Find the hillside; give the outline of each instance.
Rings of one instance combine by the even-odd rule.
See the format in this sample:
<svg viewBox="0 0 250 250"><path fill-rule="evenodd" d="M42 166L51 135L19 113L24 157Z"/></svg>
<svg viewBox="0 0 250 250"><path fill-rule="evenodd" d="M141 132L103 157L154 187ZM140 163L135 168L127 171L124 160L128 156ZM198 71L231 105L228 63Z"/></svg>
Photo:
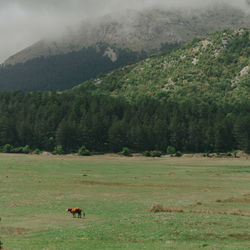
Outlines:
<svg viewBox="0 0 250 250"><path fill-rule="evenodd" d="M167 147L171 146L182 152L227 152L238 149L250 152L250 85L249 78L250 54L249 29L242 29L234 31L222 31L200 39L196 39L180 48L151 57L135 64L121 68L96 79L85 82L71 90L59 92L0 92L0 149L5 152L23 152L23 146L26 153L29 148L49 151L57 153L68 153L77 152L83 145L93 152L118 152L127 147L136 152L143 152L147 150L160 150L166 152Z"/></svg>
<svg viewBox="0 0 250 250"><path fill-rule="evenodd" d="M85 90L89 88L97 92L105 92L115 96L121 95L126 97L132 99L145 95L158 97L161 96L174 97L191 96L211 96L215 99L228 98L250 98L250 84L249 80L250 54L249 29L241 29L234 31L228 31L218 32L204 38L196 39L188 44L169 52L154 56L129 66L123 67L110 73L103 77L84 83L76 88Z"/></svg>
<svg viewBox="0 0 250 250"><path fill-rule="evenodd" d="M150 55L172 48L189 41L196 37L200 37L219 30L228 29L234 29L242 27L249 27L250 23L250 15L237 8L224 4L219 4L206 9L186 10L167 9L161 8L147 9L140 11L134 11L128 10L125 12L111 14L95 20L84 21L79 27L75 27L60 36L43 40L10 57L0 68L0 90L23 90L27 91L42 90L60 90L69 89L82 82L96 77L102 73L106 73L121 66L127 65L145 58Z"/></svg>

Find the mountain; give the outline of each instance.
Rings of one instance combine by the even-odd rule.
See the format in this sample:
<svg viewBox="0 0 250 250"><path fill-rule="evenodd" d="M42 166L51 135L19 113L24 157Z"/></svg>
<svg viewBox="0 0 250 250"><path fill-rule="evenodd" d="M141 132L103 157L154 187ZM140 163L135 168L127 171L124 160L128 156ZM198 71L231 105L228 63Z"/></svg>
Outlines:
<svg viewBox="0 0 250 250"><path fill-rule="evenodd" d="M78 91L80 90L85 91L90 90L97 93L106 93L113 96L124 96L131 101L141 96L147 96L174 98L205 96L219 100L226 98L232 100L233 97L240 99L250 98L250 29L240 29L235 31L226 30L221 32L217 32L209 36L194 39L193 41L174 50L150 57L133 65L129 65L116 70L104 76L84 83L74 88Z"/></svg>
<svg viewBox="0 0 250 250"><path fill-rule="evenodd" d="M23 92L19 91L5 92L0 92L0 149L16 152L22 152L23 146L28 145L33 149L38 148L42 150L68 153L75 152L84 145L88 149L95 152L119 152L126 146L136 152L143 152L147 150L157 150L166 151L167 147L171 146L182 152L231 152L238 149L250 152L250 83L249 79L250 55L250 28L231 31L223 31L201 38L197 38L189 43L171 51L152 56L135 64L122 67L98 78L87 81L69 90L57 92Z"/></svg>
<svg viewBox="0 0 250 250"><path fill-rule="evenodd" d="M196 37L200 37L218 30L231 29L250 26L250 16L241 10L224 4L220 4L206 9L188 10L168 10L156 8L139 11L134 11L128 10L122 13L117 13L105 16L96 20L88 21L83 22L80 27L72 29L57 37L43 40L10 57L0 68L0 90L9 90L16 89L28 91L39 90L59 90L68 89L84 81L110 71L121 66L136 62L160 51L173 48L189 41Z"/></svg>

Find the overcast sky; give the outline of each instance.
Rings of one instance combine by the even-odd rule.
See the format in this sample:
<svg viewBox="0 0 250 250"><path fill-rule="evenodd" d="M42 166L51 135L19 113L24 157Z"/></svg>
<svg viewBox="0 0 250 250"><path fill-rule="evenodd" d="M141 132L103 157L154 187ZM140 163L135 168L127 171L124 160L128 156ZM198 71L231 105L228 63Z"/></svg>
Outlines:
<svg viewBox="0 0 250 250"><path fill-rule="evenodd" d="M129 8L132 9L143 9L158 4L163 4L168 7L190 6L195 7L199 7L212 2L222 2L223 0L143 0L0 0L0 63L4 61L8 57L26 47L46 36L57 32L70 25L74 25L83 19L99 16L116 11L118 11ZM245 0L224 0L224 1L243 7Z"/></svg>

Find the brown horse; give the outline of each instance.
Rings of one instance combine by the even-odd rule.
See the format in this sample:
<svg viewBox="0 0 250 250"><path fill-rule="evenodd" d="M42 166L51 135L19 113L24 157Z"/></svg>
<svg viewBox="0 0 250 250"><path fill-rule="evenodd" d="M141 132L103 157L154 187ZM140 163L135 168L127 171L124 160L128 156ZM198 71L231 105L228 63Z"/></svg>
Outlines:
<svg viewBox="0 0 250 250"><path fill-rule="evenodd" d="M78 208L69 208L65 211L71 212L69 213L73 214L74 219L77 213L78 214L78 218L81 218L82 214L82 212L83 212L83 216L85 216L85 214L82 210L83 209L76 207Z"/></svg>

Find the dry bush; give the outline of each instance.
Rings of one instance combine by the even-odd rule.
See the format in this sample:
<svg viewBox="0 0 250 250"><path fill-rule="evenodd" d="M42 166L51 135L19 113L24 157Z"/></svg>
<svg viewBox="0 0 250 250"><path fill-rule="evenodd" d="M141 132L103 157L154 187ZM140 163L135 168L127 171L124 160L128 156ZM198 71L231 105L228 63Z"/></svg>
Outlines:
<svg viewBox="0 0 250 250"><path fill-rule="evenodd" d="M160 204L155 204L157 205L153 205L150 209L150 212L158 213L159 212L167 212L169 213L173 212L177 212L181 213L185 211L183 209L175 208L168 208Z"/></svg>

